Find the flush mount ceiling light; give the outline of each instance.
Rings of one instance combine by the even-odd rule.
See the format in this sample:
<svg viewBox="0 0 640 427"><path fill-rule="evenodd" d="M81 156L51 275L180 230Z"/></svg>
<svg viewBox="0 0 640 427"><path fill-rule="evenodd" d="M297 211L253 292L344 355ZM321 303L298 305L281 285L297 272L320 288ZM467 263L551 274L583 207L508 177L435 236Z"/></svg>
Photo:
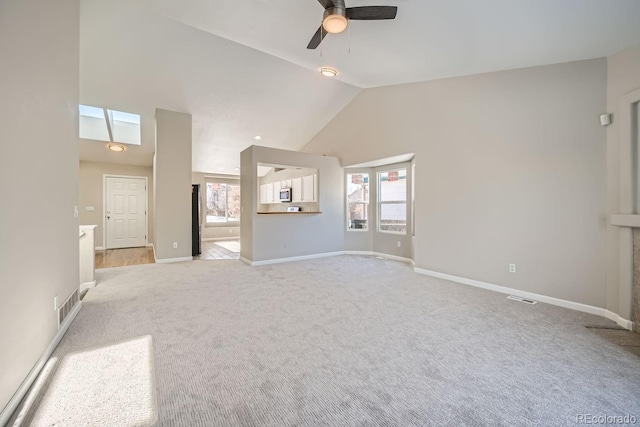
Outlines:
<svg viewBox="0 0 640 427"><path fill-rule="evenodd" d="M256 140L260 140L263 138L259 135L257 135L253 138Z"/></svg>
<svg viewBox="0 0 640 427"><path fill-rule="evenodd" d="M122 152L126 150L126 148L123 144L115 143L109 143L108 145L107 143L107 147L110 151L117 152Z"/></svg>
<svg viewBox="0 0 640 427"><path fill-rule="evenodd" d="M320 70L321 74L326 77L335 77L337 74L337 70L334 69L329 67L322 67Z"/></svg>

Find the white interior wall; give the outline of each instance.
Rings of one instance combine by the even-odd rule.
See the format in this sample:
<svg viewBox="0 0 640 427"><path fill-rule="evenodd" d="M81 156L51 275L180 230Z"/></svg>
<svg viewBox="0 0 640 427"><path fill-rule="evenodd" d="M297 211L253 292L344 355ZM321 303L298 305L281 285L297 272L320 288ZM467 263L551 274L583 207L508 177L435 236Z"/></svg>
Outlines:
<svg viewBox="0 0 640 427"><path fill-rule="evenodd" d="M156 109L156 152L154 158L154 176L155 248L156 260L179 260L191 258L192 254L191 216L192 212L191 194L192 190L192 166L191 162L192 136L192 118L189 114L160 109ZM177 248L172 247L175 242Z"/></svg>
<svg viewBox="0 0 640 427"><path fill-rule="evenodd" d="M345 225L344 202L344 183L343 170L336 158L251 145L241 153L242 216L241 221L241 257L249 261L255 262L344 251L344 229ZM320 213L308 214L258 214L258 204L257 163L282 164L317 169L319 182L317 186Z"/></svg>
<svg viewBox="0 0 640 427"><path fill-rule="evenodd" d="M605 307L606 175L605 133L597 118L606 108L607 59L591 60L370 89L364 91L305 146L303 151L340 157L344 164L357 164L410 152L415 153L417 163L415 262L419 268L495 284L599 307ZM517 264L517 274L507 272L509 263Z"/></svg>
<svg viewBox="0 0 640 427"><path fill-rule="evenodd" d="M0 127L3 152L0 158L0 194L3 201L0 210L0 289L3 307L0 313L0 412L4 408L58 333L57 313L53 308L54 296L59 296L61 304L79 285L79 230L73 207L78 206L78 190L79 4L77 0L62 0L54 2L31 0L3 0L0 4ZM35 253L41 254L34 265ZM0 425L3 421L5 414L0 415Z"/></svg>
<svg viewBox="0 0 640 427"><path fill-rule="evenodd" d="M621 159L620 144L620 102L623 95L640 88L640 45L610 56L607 60L607 105L606 112L612 113L612 123L606 128L607 148L607 216L605 220L609 224L610 215L620 213L620 163ZM608 225L607 234L607 309L627 319L631 320L631 283L621 284L620 264L621 249L620 245L621 237L626 233L630 235L631 230ZM628 245L624 250L628 251L627 257L633 249ZM621 295L621 285L625 288Z"/></svg>

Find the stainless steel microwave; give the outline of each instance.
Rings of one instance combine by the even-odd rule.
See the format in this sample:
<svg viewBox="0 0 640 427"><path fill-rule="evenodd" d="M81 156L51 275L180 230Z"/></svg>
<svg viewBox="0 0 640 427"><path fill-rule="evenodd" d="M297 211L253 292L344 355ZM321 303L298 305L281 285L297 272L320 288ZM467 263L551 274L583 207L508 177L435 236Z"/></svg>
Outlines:
<svg viewBox="0 0 640 427"><path fill-rule="evenodd" d="M291 188L282 188L280 189L279 198L280 202L291 202L292 200L292 195Z"/></svg>

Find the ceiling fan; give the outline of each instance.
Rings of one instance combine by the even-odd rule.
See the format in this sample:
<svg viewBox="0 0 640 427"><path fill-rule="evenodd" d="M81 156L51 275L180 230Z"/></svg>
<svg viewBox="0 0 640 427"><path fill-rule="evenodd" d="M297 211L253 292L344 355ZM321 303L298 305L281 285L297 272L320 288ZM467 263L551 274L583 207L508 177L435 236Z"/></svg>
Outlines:
<svg viewBox="0 0 640 427"><path fill-rule="evenodd" d="M348 19L359 20L378 20L395 19L397 12L397 7L393 6L378 6L346 7L344 0L318 0L321 5L325 8L322 24L308 44L307 49L316 49L328 33L339 33L345 30L348 24Z"/></svg>

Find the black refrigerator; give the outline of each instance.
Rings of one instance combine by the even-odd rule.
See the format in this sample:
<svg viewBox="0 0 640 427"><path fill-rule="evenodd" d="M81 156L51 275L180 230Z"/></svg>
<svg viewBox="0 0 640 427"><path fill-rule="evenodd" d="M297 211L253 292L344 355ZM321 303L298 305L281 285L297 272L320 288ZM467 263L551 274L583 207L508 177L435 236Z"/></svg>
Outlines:
<svg viewBox="0 0 640 427"><path fill-rule="evenodd" d="M201 236L200 232L201 228L200 219L200 215L201 211L200 206L200 185L194 183L192 186L192 256L197 256L201 254Z"/></svg>

